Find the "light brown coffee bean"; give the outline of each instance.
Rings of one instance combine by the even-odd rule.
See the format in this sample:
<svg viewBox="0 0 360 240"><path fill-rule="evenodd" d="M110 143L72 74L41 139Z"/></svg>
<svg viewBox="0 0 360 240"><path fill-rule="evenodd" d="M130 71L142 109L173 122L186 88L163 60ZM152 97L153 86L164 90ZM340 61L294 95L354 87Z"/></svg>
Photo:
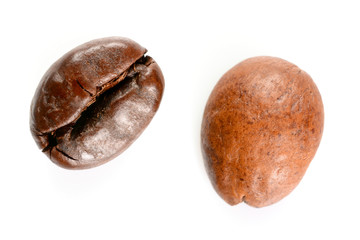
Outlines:
<svg viewBox="0 0 360 240"><path fill-rule="evenodd" d="M203 118L201 134L202 149L207 172L216 191L227 203L234 205L243 201L252 206L261 207L275 203L290 193L298 184L304 175L318 148L323 131L324 113L321 96L315 84L309 75L293 64L281 59L272 57L254 57L246 60L238 64L228 71L219 81L214 88L207 102Z"/></svg>

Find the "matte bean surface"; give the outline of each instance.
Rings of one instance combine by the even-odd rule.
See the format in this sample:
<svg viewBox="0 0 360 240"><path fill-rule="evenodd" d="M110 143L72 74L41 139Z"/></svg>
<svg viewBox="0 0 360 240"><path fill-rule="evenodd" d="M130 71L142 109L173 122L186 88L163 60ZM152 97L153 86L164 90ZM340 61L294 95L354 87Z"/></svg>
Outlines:
<svg viewBox="0 0 360 240"><path fill-rule="evenodd" d="M203 117L201 136L201 142L205 165L211 181L216 191L227 203L234 205L243 201L252 206L261 207L275 203L286 196L298 185L315 154L319 145L323 131L324 113L321 96L315 84L309 75L293 64L281 59L273 57L253 57L238 64L225 73L214 88L207 102Z"/></svg>

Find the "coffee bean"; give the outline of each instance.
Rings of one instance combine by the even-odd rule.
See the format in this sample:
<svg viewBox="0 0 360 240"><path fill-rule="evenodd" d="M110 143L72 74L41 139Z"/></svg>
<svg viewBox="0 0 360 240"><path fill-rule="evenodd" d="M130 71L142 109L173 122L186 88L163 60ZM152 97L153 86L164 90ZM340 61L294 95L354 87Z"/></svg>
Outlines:
<svg viewBox="0 0 360 240"><path fill-rule="evenodd" d="M30 129L38 146L52 161L62 167L72 169L83 169L100 165L116 157L128 147L138 137L151 121L159 106L162 97L164 86L164 81L162 73L156 62L150 57L144 54L148 51L130 39L118 37L111 37L91 41L75 48L56 61L45 74L38 86L31 105Z"/></svg>
<svg viewBox="0 0 360 240"><path fill-rule="evenodd" d="M216 191L229 205L234 205L243 201L252 206L261 207L275 203L287 195L295 188L302 178L315 154L319 145L323 131L324 113L323 106L320 94L315 84L309 75L296 66L282 59L271 57L255 57L243 61L224 74L214 88L208 100L204 113L201 132L202 149L207 172Z"/></svg>

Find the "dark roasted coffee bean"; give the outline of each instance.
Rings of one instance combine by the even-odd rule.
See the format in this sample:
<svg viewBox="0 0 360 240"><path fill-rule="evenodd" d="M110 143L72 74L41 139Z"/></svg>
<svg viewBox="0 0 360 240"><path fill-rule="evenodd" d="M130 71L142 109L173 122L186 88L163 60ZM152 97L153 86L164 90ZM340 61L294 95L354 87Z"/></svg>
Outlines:
<svg viewBox="0 0 360 240"><path fill-rule="evenodd" d="M77 47L66 54L53 64L43 77L35 93L31 106L30 128L35 141L45 154L55 163L62 167L72 169L82 169L97 166L110 160L122 153L138 137L151 121L159 106L162 97L164 86L164 81L162 73L156 62L150 57L145 55L146 49L130 39L118 37L110 37L91 41Z"/></svg>
<svg viewBox="0 0 360 240"><path fill-rule="evenodd" d="M299 183L316 152L320 142L323 131L324 113L323 106L320 94L315 84L309 75L296 66L282 59L271 57L254 57L246 60L233 67L221 78L213 90L208 100L203 117L201 137L203 154L208 173L214 187L218 193L227 203L234 205L244 201L250 205L257 207L267 206L278 201L290 193Z"/></svg>

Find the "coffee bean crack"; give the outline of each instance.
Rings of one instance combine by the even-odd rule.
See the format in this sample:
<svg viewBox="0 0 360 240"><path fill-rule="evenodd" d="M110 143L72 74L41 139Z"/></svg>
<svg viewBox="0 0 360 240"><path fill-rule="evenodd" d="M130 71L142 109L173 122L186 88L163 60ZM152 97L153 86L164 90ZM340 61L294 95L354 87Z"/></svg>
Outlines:
<svg viewBox="0 0 360 240"><path fill-rule="evenodd" d="M152 64L156 62L150 57L144 55L117 77L101 86L96 87L96 93L95 95L82 86L78 80L76 80L77 84L88 94L92 97L89 103L84 108L77 118L72 122L53 131L45 133L37 134L40 136L47 136L47 146L43 148L42 152L48 152L51 160L52 151L55 150L67 158L78 162L79 160L71 156L64 151L57 148L57 145L61 143L66 133L70 133L71 139L74 139L82 133L86 126L96 124L97 120L101 118L107 106L114 94L120 91L122 95L121 97L125 97L130 92L134 90L140 91L141 87L137 82L142 72Z"/></svg>

